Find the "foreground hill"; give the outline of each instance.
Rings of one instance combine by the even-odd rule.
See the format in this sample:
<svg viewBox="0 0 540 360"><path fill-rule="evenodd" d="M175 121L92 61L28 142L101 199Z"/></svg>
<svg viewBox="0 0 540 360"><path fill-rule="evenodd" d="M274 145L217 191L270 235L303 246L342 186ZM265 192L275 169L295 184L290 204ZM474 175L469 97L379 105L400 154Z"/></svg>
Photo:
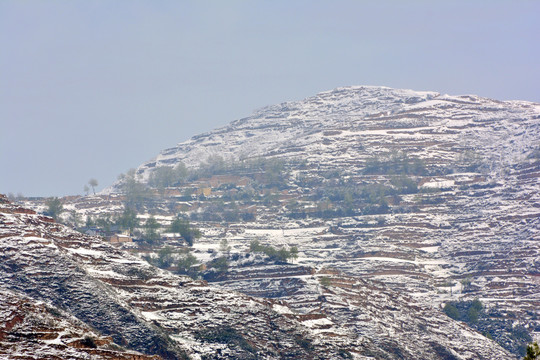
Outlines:
<svg viewBox="0 0 540 360"><path fill-rule="evenodd" d="M40 358L63 358L78 359L95 358L118 359L146 359L145 354L166 358L289 358L300 359L369 358L478 359L507 358L512 356L496 344L467 327L386 288L381 284L343 278L335 279L335 289L324 295L325 309L305 315L282 302L250 297L210 287L205 283L160 270L94 237L85 236L32 211L11 204L4 198L0 198L0 314L3 326L0 330L0 355L21 359ZM399 335L392 335L399 328ZM362 331L364 327L373 331Z"/></svg>
<svg viewBox="0 0 540 360"><path fill-rule="evenodd" d="M208 287L204 282L199 282L158 269L95 238L84 236L31 211L11 205L3 197L0 209L0 224L1 250L0 281L3 311L1 316L6 316L1 338L0 354L27 357L62 356L67 347L77 359L77 348L82 348L81 352L89 352L86 347L96 348L98 343L112 343L148 354L155 354L165 358L182 358L197 354L220 358L314 358L331 358L337 356L338 345L362 349L360 342L340 336L338 341L318 336L304 327L292 316L283 316L272 310L274 303ZM35 310L31 312L17 311L24 306ZM103 336L110 337L112 341L100 341ZM58 323L62 323L63 328L58 329ZM298 343L310 344L302 347Z"/></svg>

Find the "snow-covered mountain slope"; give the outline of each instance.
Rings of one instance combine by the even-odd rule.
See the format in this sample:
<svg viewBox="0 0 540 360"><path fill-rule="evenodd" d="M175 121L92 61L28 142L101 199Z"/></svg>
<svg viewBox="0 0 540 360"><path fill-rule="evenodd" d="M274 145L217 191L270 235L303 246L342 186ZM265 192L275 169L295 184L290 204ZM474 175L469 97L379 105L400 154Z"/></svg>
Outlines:
<svg viewBox="0 0 540 360"><path fill-rule="evenodd" d="M540 105L522 101L500 101L474 96L452 96L429 92L362 86L340 88L319 94L301 101L284 103L260 109L249 117L235 121L227 126L193 138L172 148L164 150L154 159L140 166L137 173L145 180L156 166L173 166L181 161L188 166L196 167L212 155L218 155L230 160L239 160L262 156L298 157L323 167L352 166L358 168L366 157L391 148L424 158L443 166L456 159L457 152L468 150L478 150L491 171L499 168L525 156L538 144Z"/></svg>
<svg viewBox="0 0 540 360"><path fill-rule="evenodd" d="M149 360L158 358L126 350L114 344L112 338L102 336L93 329L70 315L44 303L28 297L18 292L2 289L0 295L0 358L7 359L100 359L123 360Z"/></svg>
<svg viewBox="0 0 540 360"><path fill-rule="evenodd" d="M273 301L252 298L228 291L222 291L209 287L203 282L194 282L190 278L172 275L113 247L97 238L85 236L47 218L10 204L4 201L0 206L0 246L1 250L0 283L2 294L19 293L58 312L68 313L86 328L90 327L100 336L110 336L116 344L148 354L155 354L165 358L182 358L191 355L198 359L202 355L220 358L280 358L289 356L295 358L331 358L337 356L339 343L360 348L361 345L342 337L342 342L322 337L303 326L295 318L281 315L272 310ZM3 354L12 355L19 351L26 355L41 348L25 348L22 342L15 347L2 343L0 350ZM36 340L45 345L49 340L66 345L60 333L55 337ZM9 328L0 341L4 342L17 335L17 329ZM310 346L299 347L298 342L304 342Z"/></svg>
<svg viewBox="0 0 540 360"><path fill-rule="evenodd" d="M258 158L279 158L287 164L286 189L276 194L277 201L252 202L257 208L257 220L250 222L228 222L220 225L232 230L201 240L211 247L224 238L242 252L254 238L273 246L297 246L300 251L299 264L317 268L331 267L352 276L373 278L417 298L423 303L439 307L450 301L480 299L494 316L513 324L509 331L524 326L533 336L540 337L540 281L540 104L522 101L500 101L472 95L452 96L438 93L365 86L340 88L302 100L267 107L217 130L197 136L161 153L154 159L141 165L136 172L139 180L146 182L157 168L182 163L194 169L213 156L221 156L229 163ZM369 198L382 185L392 190L384 195L388 208L369 212L364 197ZM243 203L224 191L224 211ZM403 177L412 184L411 189L393 195ZM219 285L252 293L257 290L230 282ZM205 202L201 201L191 215L204 211ZM497 334L501 343L511 343L495 328ZM107 192L121 192L118 182ZM201 222L201 226L212 232L212 225ZM420 171L411 168L420 163ZM395 165L409 168L391 169Z"/></svg>
<svg viewBox="0 0 540 360"><path fill-rule="evenodd" d="M511 358L510 354L495 343L464 325L387 288L383 284L335 276L332 290L306 291L303 297L307 302L320 303L320 310L307 314L280 301L252 297L210 287L204 282L196 281L155 268L143 261L96 238L85 236L31 211L9 203L5 198L0 197L0 316L4 322L0 332L0 356L19 358L87 358L144 359L148 358L123 349L119 346L166 358L191 358L272 359L282 358L307 359L373 358L474 359ZM297 297L295 307L302 306L302 297ZM304 280L312 283L306 289L318 283L308 277Z"/></svg>
<svg viewBox="0 0 540 360"><path fill-rule="evenodd" d="M155 214L165 229L179 212L189 217L204 235L188 250L202 263L210 262L225 239L232 253L229 269L212 283L217 289L158 270L107 245L85 238L69 246L62 240L59 254L75 260L74 269L85 269L89 282L84 286L97 294L97 303L117 302L134 314L132 325L124 327L132 349L143 351L137 344L139 331L156 340L155 349L161 349L163 336L173 339L164 349L199 356L223 349L222 357L250 353L239 339L230 346L201 340L201 331L218 318L217 326L230 326L266 357L278 357L303 343L296 357L309 357L312 345L326 355L386 358L464 359L517 357L526 342L540 334L540 105L521 101L500 101L473 96L453 96L380 87L348 87L325 92L304 100L264 108L246 118L168 149L136 170L134 179L149 183L157 169L183 163L193 170L218 155L226 164L218 173L207 172L153 189L144 195L124 192L122 180L108 188L105 195L63 200L65 208L79 215L121 214L130 197L138 196L137 211L141 222ZM285 329L283 352L274 345L262 346L261 339L272 335L273 324L249 320L251 337L244 331L247 304L258 304L257 315L268 319L268 309L280 313ZM297 246L299 256L294 265L252 262L251 241L276 248ZM484 306L480 316L466 317L476 332L446 316L441 310L445 305L468 306L476 299ZM10 279L25 279L18 268L3 265L10 291L38 288L35 282L14 282ZM99 331L122 343L122 335L114 332L123 313L111 304L106 313L114 325ZM15 256L20 234L6 243L8 256ZM39 241L21 242L50 256ZM268 170L268 159L280 159L282 168ZM199 303L213 315L193 310L190 303ZM110 290L113 298L102 299L101 285ZM21 215L23 228L36 215ZM507 353L489 340L490 336L514 354ZM206 340L216 338L215 333L205 331ZM183 286L154 286L168 282ZM225 310L229 303L234 304L232 313ZM96 327L95 319L89 318L90 325ZM27 202L36 209L43 205ZM37 275L49 274L40 268ZM71 263L55 259L52 263Z"/></svg>
<svg viewBox="0 0 540 360"><path fill-rule="evenodd" d="M159 166L175 166L179 161L195 168L210 156L218 155L230 161L262 157L301 161L302 167L289 167L287 195L301 205L307 203L305 194L320 197L313 205L318 206L332 200L333 189L345 181L349 188L375 184L391 185L398 174L391 169L367 171L369 166L386 161L397 152L424 164L424 171L405 173L420 191L388 198L389 210L376 216L369 215L352 199L354 216L336 216L323 222L323 227L338 229L340 233L326 236L299 238L293 235L286 237L286 244L299 246L313 265L337 267L351 275L376 274L377 278L400 287L419 282L414 277L419 273L433 277L435 285L455 281L467 298L483 297L495 307L516 314L516 319L537 318L540 301L538 276L540 264L540 104L521 101L500 101L470 95L454 96L379 87L347 87L321 93L308 99L263 108L252 115L209 133L200 135L163 152L136 170L143 181ZM262 224L239 225L249 232L242 240L247 243L254 238L249 233L250 227L276 229L310 226L304 222L291 220L284 208L257 204ZM272 243L277 239L269 232L258 235ZM540 323L535 320L528 328L540 334ZM282 200L280 205L292 208L292 200ZM316 185L299 179L315 180L323 185ZM332 249L322 253L312 247Z"/></svg>

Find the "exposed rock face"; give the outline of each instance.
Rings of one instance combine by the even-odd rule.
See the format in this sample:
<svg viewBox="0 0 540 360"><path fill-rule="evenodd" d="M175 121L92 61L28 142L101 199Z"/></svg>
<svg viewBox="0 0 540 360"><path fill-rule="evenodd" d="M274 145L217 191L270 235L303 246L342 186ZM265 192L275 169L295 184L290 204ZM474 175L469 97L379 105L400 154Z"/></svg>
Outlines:
<svg viewBox="0 0 540 360"><path fill-rule="evenodd" d="M95 358L117 360L143 360L158 359L158 356L149 356L123 349L113 344L112 338L102 336L90 327L74 318L65 312L61 312L56 308L34 300L17 292L6 290L0 290L0 356L8 355L12 359L51 359L55 358L70 359L84 359Z"/></svg>
<svg viewBox="0 0 540 360"><path fill-rule="evenodd" d="M411 300L374 283L340 277L332 289L315 299L316 291L306 291L305 301L318 303L320 311L303 314L281 302L254 298L228 291L217 290L205 284L158 269L95 238L84 236L56 223L42 220L39 215L20 212L16 206L4 203L0 215L0 290L3 326L0 332L0 354L30 358L30 354L40 357L82 358L89 353L98 358L145 359L145 356L113 349L112 342L130 349L167 358L197 357L204 355L213 358L293 358L320 359L356 357L440 359L455 356L468 359L510 358L510 354L492 342L466 327L416 304ZM408 329L395 338L390 332L395 326L404 327ZM296 269L295 276L312 277L301 270ZM387 324L390 315L402 320ZM304 306L298 297L294 297L296 307Z"/></svg>

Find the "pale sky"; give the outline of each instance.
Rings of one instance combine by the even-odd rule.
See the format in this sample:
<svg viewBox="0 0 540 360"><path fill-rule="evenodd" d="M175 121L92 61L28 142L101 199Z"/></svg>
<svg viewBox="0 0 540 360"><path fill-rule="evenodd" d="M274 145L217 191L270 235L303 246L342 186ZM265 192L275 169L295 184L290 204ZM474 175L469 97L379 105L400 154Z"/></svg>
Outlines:
<svg viewBox="0 0 540 360"><path fill-rule="evenodd" d="M242 1L117 0L103 1L71 0L59 1L1 0L0 8L0 193L21 193L27 196L54 196L80 194L90 178L97 178L100 189L111 184L119 174L156 156L159 152L191 137L250 115L256 108L285 101L299 100L323 91L350 85L378 85L419 90L431 90L455 95L472 94L504 100L516 99L540 102L540 1L511 0L423 1L298 0Z"/></svg>

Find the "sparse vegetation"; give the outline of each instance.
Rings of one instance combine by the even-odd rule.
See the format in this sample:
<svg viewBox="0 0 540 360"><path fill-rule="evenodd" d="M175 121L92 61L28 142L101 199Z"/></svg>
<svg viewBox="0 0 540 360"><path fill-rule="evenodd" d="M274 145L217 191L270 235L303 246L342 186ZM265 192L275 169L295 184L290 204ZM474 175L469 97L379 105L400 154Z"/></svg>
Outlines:
<svg viewBox="0 0 540 360"><path fill-rule="evenodd" d="M258 240L254 240L250 242L250 252L254 252L254 253L258 252L263 253L267 256L269 260L281 263L285 263L290 259L295 260L298 256L298 249L295 247L291 247L288 251L284 248L276 249L271 246L267 246L261 245Z"/></svg>
<svg viewBox="0 0 540 360"><path fill-rule="evenodd" d="M363 173L372 175L374 174L397 175L427 175L427 170L425 164L420 158L410 158L404 153L395 152L388 154L374 157L367 160L364 169Z"/></svg>
<svg viewBox="0 0 540 360"><path fill-rule="evenodd" d="M533 340L527 330L521 326L514 326L513 321L503 319L496 309L492 310L488 313L480 300L476 299L472 301L465 301L451 302L446 304L443 310L448 316L455 320L462 321L486 336L494 340L509 351L524 357L526 352L527 344Z"/></svg>
<svg viewBox="0 0 540 360"><path fill-rule="evenodd" d="M524 358L524 360L536 360L540 359L540 347L537 342L535 342L533 343L528 345L526 350L526 354Z"/></svg>
<svg viewBox="0 0 540 360"><path fill-rule="evenodd" d="M321 286L328 287L331 285L331 279L329 277L325 276L323 276L318 279Z"/></svg>
<svg viewBox="0 0 540 360"><path fill-rule="evenodd" d="M196 333L197 338L201 340L213 343L227 344L235 346L241 349L250 353L256 353L256 349L248 342L240 332L233 328L229 326L217 328L211 328L200 331Z"/></svg>
<svg viewBox="0 0 540 360"><path fill-rule="evenodd" d="M189 246L193 246L194 240L200 237L201 233L199 229L195 228L190 224L189 220L181 217L176 217L174 221L171 224L169 231L173 233L177 233L180 234Z"/></svg>
<svg viewBox="0 0 540 360"><path fill-rule="evenodd" d="M47 210L46 210L45 214L57 220L59 219L60 214L64 212L63 204L62 204L61 200L56 197L53 197L46 201Z"/></svg>

